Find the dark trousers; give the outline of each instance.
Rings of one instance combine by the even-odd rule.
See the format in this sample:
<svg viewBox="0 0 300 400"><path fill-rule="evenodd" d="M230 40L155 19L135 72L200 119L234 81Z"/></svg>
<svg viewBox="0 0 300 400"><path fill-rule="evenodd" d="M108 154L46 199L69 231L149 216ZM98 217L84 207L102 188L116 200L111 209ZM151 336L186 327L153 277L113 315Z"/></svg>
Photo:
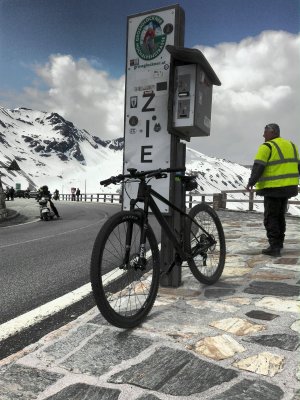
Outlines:
<svg viewBox="0 0 300 400"><path fill-rule="evenodd" d="M51 200L49 200L50 206L55 215L58 216L59 215L57 210L54 204Z"/></svg>
<svg viewBox="0 0 300 400"><path fill-rule="evenodd" d="M270 246L274 248L278 248L282 247L284 241L286 228L285 215L287 207L288 198L279 198L264 196L264 224L269 242Z"/></svg>

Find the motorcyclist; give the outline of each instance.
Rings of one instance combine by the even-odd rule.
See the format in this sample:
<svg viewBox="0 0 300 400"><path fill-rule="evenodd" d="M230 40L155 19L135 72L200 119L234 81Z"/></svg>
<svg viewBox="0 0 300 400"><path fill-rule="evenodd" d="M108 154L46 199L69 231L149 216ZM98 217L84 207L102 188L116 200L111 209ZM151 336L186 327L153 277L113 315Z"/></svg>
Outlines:
<svg viewBox="0 0 300 400"><path fill-rule="evenodd" d="M57 218L60 218L60 216L57 210L57 209L51 199L52 196L49 190L47 185L43 185L39 190L37 196L37 200L39 200L43 197L49 201L50 207L52 211L53 211Z"/></svg>

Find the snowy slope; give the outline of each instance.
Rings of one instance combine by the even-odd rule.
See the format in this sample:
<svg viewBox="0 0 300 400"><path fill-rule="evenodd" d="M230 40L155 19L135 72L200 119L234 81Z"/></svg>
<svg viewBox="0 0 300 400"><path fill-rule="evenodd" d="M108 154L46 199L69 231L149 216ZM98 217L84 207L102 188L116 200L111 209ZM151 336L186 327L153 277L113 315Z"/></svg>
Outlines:
<svg viewBox="0 0 300 400"><path fill-rule="evenodd" d="M66 120L56 113L50 113L22 108L11 110L0 107L0 167L7 166L15 159L22 171L11 171L1 168L3 187L10 186L20 183L22 189L30 188L35 189L47 183L52 193L56 188L62 193L70 193L70 187L79 187L83 193L115 192L117 188L113 186L104 188L99 186L99 181L122 172L124 142L122 138L111 141L103 140L75 127L72 122ZM249 178L250 170L240 165L226 160L210 157L187 147L186 156L186 164L187 174L197 176L199 193L215 193L225 190L244 190ZM231 209L247 209L247 203L227 203ZM248 195L228 194L228 198L248 198ZM299 209L294 206L290 206L290 210L293 214L300 215ZM262 205L256 205L254 209L262 211Z"/></svg>
<svg viewBox="0 0 300 400"><path fill-rule="evenodd" d="M97 192L99 187L98 182L108 176L106 171L120 173L122 168L122 148L118 140L112 141L103 141L91 135L86 131L78 129L70 122L65 120L59 115L22 108L11 110L0 108L0 166L9 165L14 158L17 162L21 169L20 173L1 169L3 186L10 186L19 183L24 190L28 185L33 189L46 184L53 190L57 187L60 191L69 192L71 186L79 187L83 190L85 186L87 192Z"/></svg>

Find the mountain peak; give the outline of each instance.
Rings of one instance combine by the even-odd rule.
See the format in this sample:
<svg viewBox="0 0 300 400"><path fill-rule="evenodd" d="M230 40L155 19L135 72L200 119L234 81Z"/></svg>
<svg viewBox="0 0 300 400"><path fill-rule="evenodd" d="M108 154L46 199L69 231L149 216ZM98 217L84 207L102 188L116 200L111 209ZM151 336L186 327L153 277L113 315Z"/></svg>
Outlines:
<svg viewBox="0 0 300 400"><path fill-rule="evenodd" d="M11 110L0 107L0 142L2 145L0 151L0 160L11 160L15 159L19 161L22 171L29 171L30 179L36 181L36 186L46 179L55 180L59 176L63 176L62 170L68 177L72 173L78 173L82 175L86 167L93 167L99 164L99 160L109 158L108 154L111 149L121 152L122 148L123 139L109 140L103 140L94 136L93 138L86 130L82 130L74 126L72 122L68 121L62 116L56 112L48 113L41 111L32 110L26 107L22 107ZM7 185L12 185L13 176L6 171ZM21 182L25 180L20 177Z"/></svg>

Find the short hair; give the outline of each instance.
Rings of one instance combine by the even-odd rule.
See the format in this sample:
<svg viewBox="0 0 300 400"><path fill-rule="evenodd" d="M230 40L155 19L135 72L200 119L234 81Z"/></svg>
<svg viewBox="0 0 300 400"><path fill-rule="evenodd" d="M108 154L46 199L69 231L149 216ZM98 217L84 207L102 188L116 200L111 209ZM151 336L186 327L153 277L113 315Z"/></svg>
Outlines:
<svg viewBox="0 0 300 400"><path fill-rule="evenodd" d="M274 123L269 123L271 124L267 124L265 127L265 129L271 130L276 134L279 136L280 136L280 128L278 124Z"/></svg>

